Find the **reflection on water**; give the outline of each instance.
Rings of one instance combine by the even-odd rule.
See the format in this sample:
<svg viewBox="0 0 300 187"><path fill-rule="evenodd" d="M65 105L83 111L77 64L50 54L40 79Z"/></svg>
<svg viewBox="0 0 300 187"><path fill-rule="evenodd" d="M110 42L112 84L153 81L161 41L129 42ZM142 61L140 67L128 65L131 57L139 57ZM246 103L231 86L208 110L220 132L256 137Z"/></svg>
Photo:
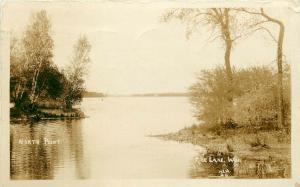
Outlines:
<svg viewBox="0 0 300 187"><path fill-rule="evenodd" d="M241 160L241 162L229 162L228 158L235 159L234 155L227 153L208 153L202 148L194 145L161 140L147 135L163 134L176 131L195 123L187 97L161 98L144 98L118 97L101 99L95 98L84 99L80 108L90 117L79 120L67 120L43 121L33 124L26 123L12 124L10 136L11 179L84 179L88 178L99 179L176 178L217 178L221 177L238 178L277 178L290 176L290 166L284 161L273 160L269 158L265 160ZM203 157L210 158L212 162L204 162ZM26 140L33 140L30 145ZM46 138L49 143L44 143Z"/></svg>
<svg viewBox="0 0 300 187"><path fill-rule="evenodd" d="M124 178L189 178L191 177L189 172L193 158L201 148L188 144L182 144L175 142L164 141L156 138L148 137L147 135L168 133L173 132L190 125L194 123L190 105L187 98L183 97L163 98L118 98L105 98L104 100L96 98L92 98L84 99L81 105L82 110L90 117L80 120L65 121L61 120L53 121L43 121L36 124L11 124L11 179L80 179L91 178L95 179ZM39 144L20 144L20 140L40 140ZM43 144L44 138L51 140L60 140L60 144Z"/></svg>
<svg viewBox="0 0 300 187"><path fill-rule="evenodd" d="M216 152L212 152L210 153L206 153L202 155L198 155L194 157L193 165L192 166L190 171L191 177L192 178L207 178L226 177L230 177L235 176L235 165L240 161L236 158L235 158L233 154L229 153Z"/></svg>
<svg viewBox="0 0 300 187"><path fill-rule="evenodd" d="M235 178L247 178L251 179L268 178L266 179L275 178L291 178L290 169L290 165L283 160L274 160L270 158L262 160L247 158L249 159L240 159L231 153L213 152L212 153L200 154L194 157L193 163L190 172L191 178L222 178L226 177Z"/></svg>
<svg viewBox="0 0 300 187"><path fill-rule="evenodd" d="M89 173L87 168L85 168L85 164L83 144L80 120L74 120L72 121L45 121L34 124L11 124L10 142L10 152L11 160L10 171L12 179L48 179L59 178L59 173L64 173L64 175L73 175L73 178L81 178L79 179L87 178ZM68 171L64 170L68 167Z"/></svg>

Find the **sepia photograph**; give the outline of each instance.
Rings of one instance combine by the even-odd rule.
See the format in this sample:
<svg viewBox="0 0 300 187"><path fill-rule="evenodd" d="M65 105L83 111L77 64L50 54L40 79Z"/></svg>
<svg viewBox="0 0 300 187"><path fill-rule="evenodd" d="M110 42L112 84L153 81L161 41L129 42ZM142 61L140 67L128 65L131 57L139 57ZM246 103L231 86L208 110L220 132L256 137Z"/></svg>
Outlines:
<svg viewBox="0 0 300 187"><path fill-rule="evenodd" d="M9 32L9 180L60 180L95 179L99 180L126 179L292 179L292 173L292 100L291 95L293 64L299 61L294 49L299 47L294 40L299 32L296 22L300 20L294 11L286 7L214 6L210 7L162 6L153 6L117 3L35 2L9 2L3 9L1 28Z"/></svg>

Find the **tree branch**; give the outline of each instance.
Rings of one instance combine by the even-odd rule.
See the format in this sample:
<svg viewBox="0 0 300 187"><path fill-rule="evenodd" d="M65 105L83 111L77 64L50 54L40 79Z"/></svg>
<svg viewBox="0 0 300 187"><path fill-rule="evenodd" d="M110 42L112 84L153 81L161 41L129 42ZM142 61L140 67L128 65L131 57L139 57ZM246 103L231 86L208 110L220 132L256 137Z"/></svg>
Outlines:
<svg viewBox="0 0 300 187"><path fill-rule="evenodd" d="M261 15L267 19L268 20L276 23L281 26L284 24L280 21L274 18L272 18L266 14L265 13L263 8L261 8Z"/></svg>
<svg viewBox="0 0 300 187"><path fill-rule="evenodd" d="M261 12L253 12L248 10L244 8L237 8L232 10L240 11L250 14L257 15L261 15Z"/></svg>
<svg viewBox="0 0 300 187"><path fill-rule="evenodd" d="M277 39L275 37L271 32L270 30L266 28L261 26L261 27L258 28L251 31L247 33L242 34L234 38L233 41L234 41L242 37L247 36L251 34L252 34L257 31L262 30L268 33L269 35L275 43L278 43Z"/></svg>
<svg viewBox="0 0 300 187"><path fill-rule="evenodd" d="M276 44L277 42L278 44L278 41L271 32L270 30L264 27L260 27L256 30L262 30L266 31Z"/></svg>
<svg viewBox="0 0 300 187"><path fill-rule="evenodd" d="M253 24L248 27L252 28L261 24L263 24L271 21L269 20L263 20L265 21L261 21Z"/></svg>

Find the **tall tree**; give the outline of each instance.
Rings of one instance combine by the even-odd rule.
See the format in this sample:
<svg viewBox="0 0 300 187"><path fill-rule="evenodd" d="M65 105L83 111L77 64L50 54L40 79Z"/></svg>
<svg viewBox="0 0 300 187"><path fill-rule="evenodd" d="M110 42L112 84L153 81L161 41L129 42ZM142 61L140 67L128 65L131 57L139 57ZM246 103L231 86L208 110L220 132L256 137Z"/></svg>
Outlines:
<svg viewBox="0 0 300 187"><path fill-rule="evenodd" d="M16 106L20 105L25 96L27 79L26 78L26 72L24 58L24 52L22 46L20 42L17 38L13 37L10 40L10 96L11 102L14 102Z"/></svg>
<svg viewBox="0 0 300 187"><path fill-rule="evenodd" d="M71 109L74 104L81 101L83 92L85 91L84 84L84 76L87 74L88 70L88 65L90 61L90 59L89 54L91 50L91 46L89 42L85 36L81 36L78 40L76 44L74 46L73 57L72 57L70 65L66 68L66 80L65 101L66 107L67 109Z"/></svg>
<svg viewBox="0 0 300 187"><path fill-rule="evenodd" d="M43 68L50 66L52 62L53 52L53 48L54 44L50 34L51 30L51 23L46 11L42 10L33 15L30 24L28 25L24 35L23 42L25 53L25 57L26 63L28 67L28 70L31 76L30 85L29 99L31 104L34 104L38 98L37 90L37 86L39 75Z"/></svg>
<svg viewBox="0 0 300 187"><path fill-rule="evenodd" d="M277 71L278 77L277 75L278 93L278 109L277 114L278 120L277 127L280 129L284 127L284 123L285 121L284 116L285 110L284 112L283 95L283 45L285 29L284 23L280 20L273 17L272 17L265 12L263 8L261 8L258 10L250 10L242 8L238 9L235 10L240 11L254 16L259 18L261 19L253 19L257 21L253 24L254 31L262 30L267 32L272 39L276 42L277 46L276 58L277 64ZM278 26L279 29L277 39L274 35L265 25L269 23L272 23Z"/></svg>
<svg viewBox="0 0 300 187"><path fill-rule="evenodd" d="M188 39L189 36L203 26L207 26L210 30L211 34L210 35L209 40L221 39L225 47L224 60L226 75L228 82L227 90L228 94L227 100L229 105L228 107L230 112L232 110L233 102L233 75L231 61L231 54L235 41L240 38L242 34L240 32L237 18L235 14L236 12L229 8L213 8L205 9L183 8L178 9L173 9L168 11L164 13L163 17L163 21L167 22L173 18L177 18L187 25L186 35ZM231 121L233 113L229 112L226 119L223 123Z"/></svg>

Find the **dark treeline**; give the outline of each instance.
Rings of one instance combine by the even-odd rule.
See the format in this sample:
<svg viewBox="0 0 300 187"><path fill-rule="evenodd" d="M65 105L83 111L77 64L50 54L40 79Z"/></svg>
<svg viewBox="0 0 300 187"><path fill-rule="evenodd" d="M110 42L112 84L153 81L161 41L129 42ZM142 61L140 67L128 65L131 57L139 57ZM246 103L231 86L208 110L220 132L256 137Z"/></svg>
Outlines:
<svg viewBox="0 0 300 187"><path fill-rule="evenodd" d="M82 95L85 90L84 85L84 77L87 72L87 65L90 61L89 54L91 46L85 36L80 36L73 48L73 55L68 66L63 69L60 69L53 60L53 54L54 42L51 36L51 21L45 10L42 10L32 15L31 19L23 34L20 38L12 37L11 39L10 52L10 101L15 104L11 111L12 117L28 116L37 112L39 108L52 108L61 109L64 111L71 111L73 105L78 104L82 99Z"/></svg>

